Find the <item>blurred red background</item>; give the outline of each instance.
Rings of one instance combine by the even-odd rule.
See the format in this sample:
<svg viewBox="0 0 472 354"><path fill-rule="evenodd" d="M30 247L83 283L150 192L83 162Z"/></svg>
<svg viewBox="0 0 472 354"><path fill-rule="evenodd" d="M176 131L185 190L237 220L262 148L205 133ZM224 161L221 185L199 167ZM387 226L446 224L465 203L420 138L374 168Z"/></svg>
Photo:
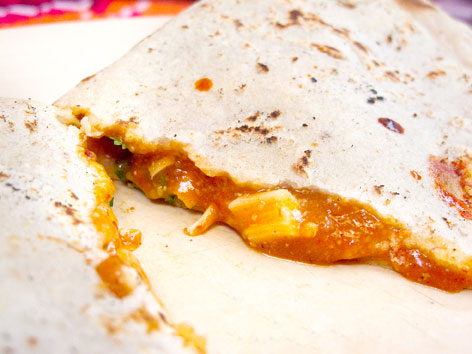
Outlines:
<svg viewBox="0 0 472 354"><path fill-rule="evenodd" d="M126 0L113 1L108 0L0 0L0 28L31 24L64 21L83 20L87 20L95 18L116 17L127 17L161 15L171 15L176 14L192 4L194 0L142 0L138 1ZM437 4L442 7L453 16L472 25L472 0L432 0Z"/></svg>

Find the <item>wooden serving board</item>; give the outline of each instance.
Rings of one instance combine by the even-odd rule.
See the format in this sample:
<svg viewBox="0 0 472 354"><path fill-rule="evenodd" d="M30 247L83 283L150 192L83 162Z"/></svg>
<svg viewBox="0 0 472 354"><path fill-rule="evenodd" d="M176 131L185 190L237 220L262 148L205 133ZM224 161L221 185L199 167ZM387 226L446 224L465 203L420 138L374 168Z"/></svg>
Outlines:
<svg viewBox="0 0 472 354"><path fill-rule="evenodd" d="M143 243L135 252L155 291L166 307L172 320L191 324L197 332L207 338L209 353L416 353L470 353L469 337L472 332L472 295L470 291L452 294L408 281L391 270L369 265L339 265L327 267L301 264L269 257L249 249L234 231L224 226L216 226L203 236L189 237L183 233L183 229L199 218L198 214L167 205L151 202L140 192L119 184L115 199L114 208L122 227L139 227L143 234Z"/></svg>

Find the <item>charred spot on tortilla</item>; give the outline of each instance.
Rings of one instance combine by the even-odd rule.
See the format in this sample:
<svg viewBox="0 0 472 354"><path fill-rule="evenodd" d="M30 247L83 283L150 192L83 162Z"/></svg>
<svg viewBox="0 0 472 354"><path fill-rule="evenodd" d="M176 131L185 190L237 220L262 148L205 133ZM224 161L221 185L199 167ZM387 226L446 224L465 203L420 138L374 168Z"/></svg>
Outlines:
<svg viewBox="0 0 472 354"><path fill-rule="evenodd" d="M400 80L397 75L399 73L396 73L390 70L389 70L384 73L385 77L389 79L394 82L400 82Z"/></svg>
<svg viewBox="0 0 472 354"><path fill-rule="evenodd" d="M281 112L278 110L274 110L276 111L272 111L270 114L270 116L272 119L276 119L280 116Z"/></svg>
<svg viewBox="0 0 472 354"><path fill-rule="evenodd" d="M311 162L310 161L311 154L311 150L306 150L305 152L304 150L304 155L300 158L298 160L293 166L293 170L298 174L304 177L305 178L309 178L309 176L306 170L306 168L310 166Z"/></svg>
<svg viewBox="0 0 472 354"><path fill-rule="evenodd" d="M289 12L289 16L292 23L299 23L299 18L304 16L303 15L302 12L298 10L293 10Z"/></svg>
<svg viewBox="0 0 472 354"><path fill-rule="evenodd" d="M341 5L347 8L352 9L356 8L356 4L351 0L337 0Z"/></svg>
<svg viewBox="0 0 472 354"><path fill-rule="evenodd" d="M378 118L378 122L383 126L389 130L399 134L403 134L404 133L404 129L400 124L389 118Z"/></svg>
<svg viewBox="0 0 472 354"><path fill-rule="evenodd" d="M37 130L38 123L37 119L32 119L34 120L25 120L24 123L25 127L29 130L30 133L35 133Z"/></svg>
<svg viewBox="0 0 472 354"><path fill-rule="evenodd" d="M239 19L234 19L233 22L236 28L238 29L245 26L244 25Z"/></svg>
<svg viewBox="0 0 472 354"><path fill-rule="evenodd" d="M447 75L446 74L446 72L442 70L435 70L437 71L432 71L427 74L426 77L433 80L439 77Z"/></svg>
<svg viewBox="0 0 472 354"><path fill-rule="evenodd" d="M246 118L247 121L254 122L257 120L260 115L259 111L258 113L257 111L256 113Z"/></svg>
<svg viewBox="0 0 472 354"><path fill-rule="evenodd" d="M257 63L256 69L257 67L257 72L261 73L265 73L269 72L269 67L265 64L261 63Z"/></svg>
<svg viewBox="0 0 472 354"><path fill-rule="evenodd" d="M344 57L343 53L340 50L328 45L323 45L315 43L311 43L310 45L315 48L319 51L332 57L336 59L343 59Z"/></svg>

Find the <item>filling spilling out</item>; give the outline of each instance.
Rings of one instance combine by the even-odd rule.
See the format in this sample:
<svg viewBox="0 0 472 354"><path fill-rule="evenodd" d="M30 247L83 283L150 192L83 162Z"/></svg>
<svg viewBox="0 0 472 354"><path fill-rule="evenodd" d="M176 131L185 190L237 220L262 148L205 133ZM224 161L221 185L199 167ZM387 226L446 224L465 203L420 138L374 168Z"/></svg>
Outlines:
<svg viewBox="0 0 472 354"><path fill-rule="evenodd" d="M331 194L309 189L297 189L281 186L268 189L236 184L227 176L206 176L181 150L162 150L147 154L133 154L117 139L103 137L98 139L88 138L88 149L94 153L110 175L125 182L132 182L151 200L163 199L172 204L202 212L202 216L185 230L191 236L202 234L212 225L220 222L229 225L238 232L249 247L269 255L290 260L316 264L332 264L340 261L373 259L388 262L394 270L411 280L452 292L472 287L472 279L466 271L445 266L436 262L433 256L416 248L407 247L404 241L410 233L397 221L381 217L369 206Z"/></svg>

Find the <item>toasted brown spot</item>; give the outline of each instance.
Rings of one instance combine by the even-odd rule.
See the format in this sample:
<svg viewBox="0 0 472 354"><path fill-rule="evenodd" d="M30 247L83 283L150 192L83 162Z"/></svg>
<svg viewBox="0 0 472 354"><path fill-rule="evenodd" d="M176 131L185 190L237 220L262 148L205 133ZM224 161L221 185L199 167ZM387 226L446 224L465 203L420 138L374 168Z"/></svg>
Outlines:
<svg viewBox="0 0 472 354"><path fill-rule="evenodd" d="M183 29L187 29L190 27L187 25L182 25L181 28Z"/></svg>
<svg viewBox="0 0 472 354"><path fill-rule="evenodd" d="M246 118L247 121L255 122L259 116L260 114L261 113L257 112L256 113Z"/></svg>
<svg viewBox="0 0 472 354"><path fill-rule="evenodd" d="M401 6L409 9L410 10L425 10L427 9L432 10L436 9L433 6L425 1L421 0L396 0L397 3Z"/></svg>
<svg viewBox="0 0 472 354"><path fill-rule="evenodd" d="M252 128L254 127L249 127L249 126L245 124L246 125L239 126L241 127L236 127L235 130L238 130L242 132L249 132L251 128Z"/></svg>
<svg viewBox="0 0 472 354"><path fill-rule="evenodd" d="M238 19L234 19L233 22L236 28L238 28L238 29L244 26L242 22Z"/></svg>
<svg viewBox="0 0 472 354"><path fill-rule="evenodd" d="M38 121L35 119L31 121L26 121L25 119L24 123L25 127L29 130L30 133L35 133L37 130L38 125Z"/></svg>
<svg viewBox="0 0 472 354"><path fill-rule="evenodd" d="M0 120L4 120L2 121L6 122L6 118L5 115L0 115Z"/></svg>
<svg viewBox="0 0 472 354"><path fill-rule="evenodd" d="M342 59L345 57L344 56L341 51L335 48L330 46L317 44L315 43L314 43L309 44L313 47L317 48L320 52L324 53L334 58L338 59Z"/></svg>
<svg viewBox="0 0 472 354"><path fill-rule="evenodd" d="M308 178L309 177L307 171L306 173L306 168L310 165L310 161L309 160L311 156L311 150L305 150L303 155L292 167L295 172L300 175L306 178Z"/></svg>
<svg viewBox="0 0 472 354"><path fill-rule="evenodd" d="M3 181L9 178L9 175L7 173L0 171L0 180Z"/></svg>
<svg viewBox="0 0 472 354"><path fill-rule="evenodd" d="M391 119L387 118L378 118L378 122L384 126L386 128L396 133L403 134L404 132L404 128L398 123Z"/></svg>
<svg viewBox="0 0 472 354"><path fill-rule="evenodd" d="M92 74L94 75L91 75L81 80L82 84L84 82L86 82L92 79L96 76L96 74Z"/></svg>
<svg viewBox="0 0 472 354"><path fill-rule="evenodd" d="M266 135L271 131L268 128L260 127L259 126L254 128L254 132L264 135Z"/></svg>
<svg viewBox="0 0 472 354"><path fill-rule="evenodd" d="M386 71L385 74L386 77L395 82L400 82L400 80L396 74L394 72L390 71Z"/></svg>
<svg viewBox="0 0 472 354"><path fill-rule="evenodd" d="M284 29L291 26L300 24L299 19L304 17L303 13L300 11L295 9L288 12L288 23L285 24L278 22L275 23L275 26L280 29Z"/></svg>
<svg viewBox="0 0 472 354"><path fill-rule="evenodd" d="M381 195L383 191L384 185L374 185L374 189L377 194Z"/></svg>
<svg viewBox="0 0 472 354"><path fill-rule="evenodd" d="M277 119L280 115L281 114L279 110L275 110L277 111L274 111L270 113L270 117L273 119Z"/></svg>
<svg viewBox="0 0 472 354"><path fill-rule="evenodd" d="M33 347L35 347L36 346L38 341L36 337L30 336L29 338L28 336L27 342L28 346Z"/></svg>
<svg viewBox="0 0 472 354"><path fill-rule="evenodd" d="M150 53L152 53L154 49L155 48L148 48L147 52Z"/></svg>
<svg viewBox="0 0 472 354"><path fill-rule="evenodd" d="M13 191L17 192L20 191L20 188L15 187L14 185L10 183L8 183L4 184L8 187L10 187Z"/></svg>
<svg viewBox="0 0 472 354"><path fill-rule="evenodd" d="M210 38L213 38L220 35L222 34L218 31L220 30L216 30L213 34L209 35Z"/></svg>
<svg viewBox="0 0 472 354"><path fill-rule="evenodd" d="M269 70L268 66L262 63L257 63L257 72L261 73L265 73L269 72Z"/></svg>
<svg viewBox="0 0 472 354"><path fill-rule="evenodd" d="M265 127L264 125L256 126L250 126L246 124L233 128L229 128L225 130L219 130L213 133L221 135L228 134L234 138L238 138L242 135L240 133L260 135L262 137L281 129L282 128L278 126L270 127Z"/></svg>
<svg viewBox="0 0 472 354"><path fill-rule="evenodd" d="M54 204L55 207L60 208L64 211L66 215L70 216L73 220L73 224L76 225L82 223L82 221L75 215L77 211L76 209L68 206L58 201L54 202Z"/></svg>
<svg viewBox="0 0 472 354"><path fill-rule="evenodd" d="M293 10L289 12L289 17L292 22L293 23L297 23L299 22L299 18L304 16L303 15L302 12L298 10Z"/></svg>
<svg viewBox="0 0 472 354"><path fill-rule="evenodd" d="M71 195L72 198L76 200L78 200L79 199L75 193L71 191L69 191Z"/></svg>
<svg viewBox="0 0 472 354"><path fill-rule="evenodd" d="M439 77L440 76L445 76L446 74L446 72L442 70L438 70L436 71L432 71L427 74L426 77L433 80Z"/></svg>
<svg viewBox="0 0 472 354"><path fill-rule="evenodd" d="M245 89L247 85L246 84L242 84L236 89L235 90L235 91L240 92L241 92Z"/></svg>
<svg viewBox="0 0 472 354"><path fill-rule="evenodd" d="M353 2L352 0L338 0L338 3L345 7L352 9L356 7L356 6Z"/></svg>
<svg viewBox="0 0 472 354"><path fill-rule="evenodd" d="M292 57L292 62L296 62L298 59L298 57Z"/></svg>
<svg viewBox="0 0 472 354"><path fill-rule="evenodd" d="M266 142L270 144L273 143L277 142L278 140L279 139L275 136L271 136L271 137L266 138Z"/></svg>
<svg viewBox="0 0 472 354"><path fill-rule="evenodd" d="M368 54L369 51L368 50L364 45L359 42L355 41L354 40L354 45L362 51L367 54Z"/></svg>

